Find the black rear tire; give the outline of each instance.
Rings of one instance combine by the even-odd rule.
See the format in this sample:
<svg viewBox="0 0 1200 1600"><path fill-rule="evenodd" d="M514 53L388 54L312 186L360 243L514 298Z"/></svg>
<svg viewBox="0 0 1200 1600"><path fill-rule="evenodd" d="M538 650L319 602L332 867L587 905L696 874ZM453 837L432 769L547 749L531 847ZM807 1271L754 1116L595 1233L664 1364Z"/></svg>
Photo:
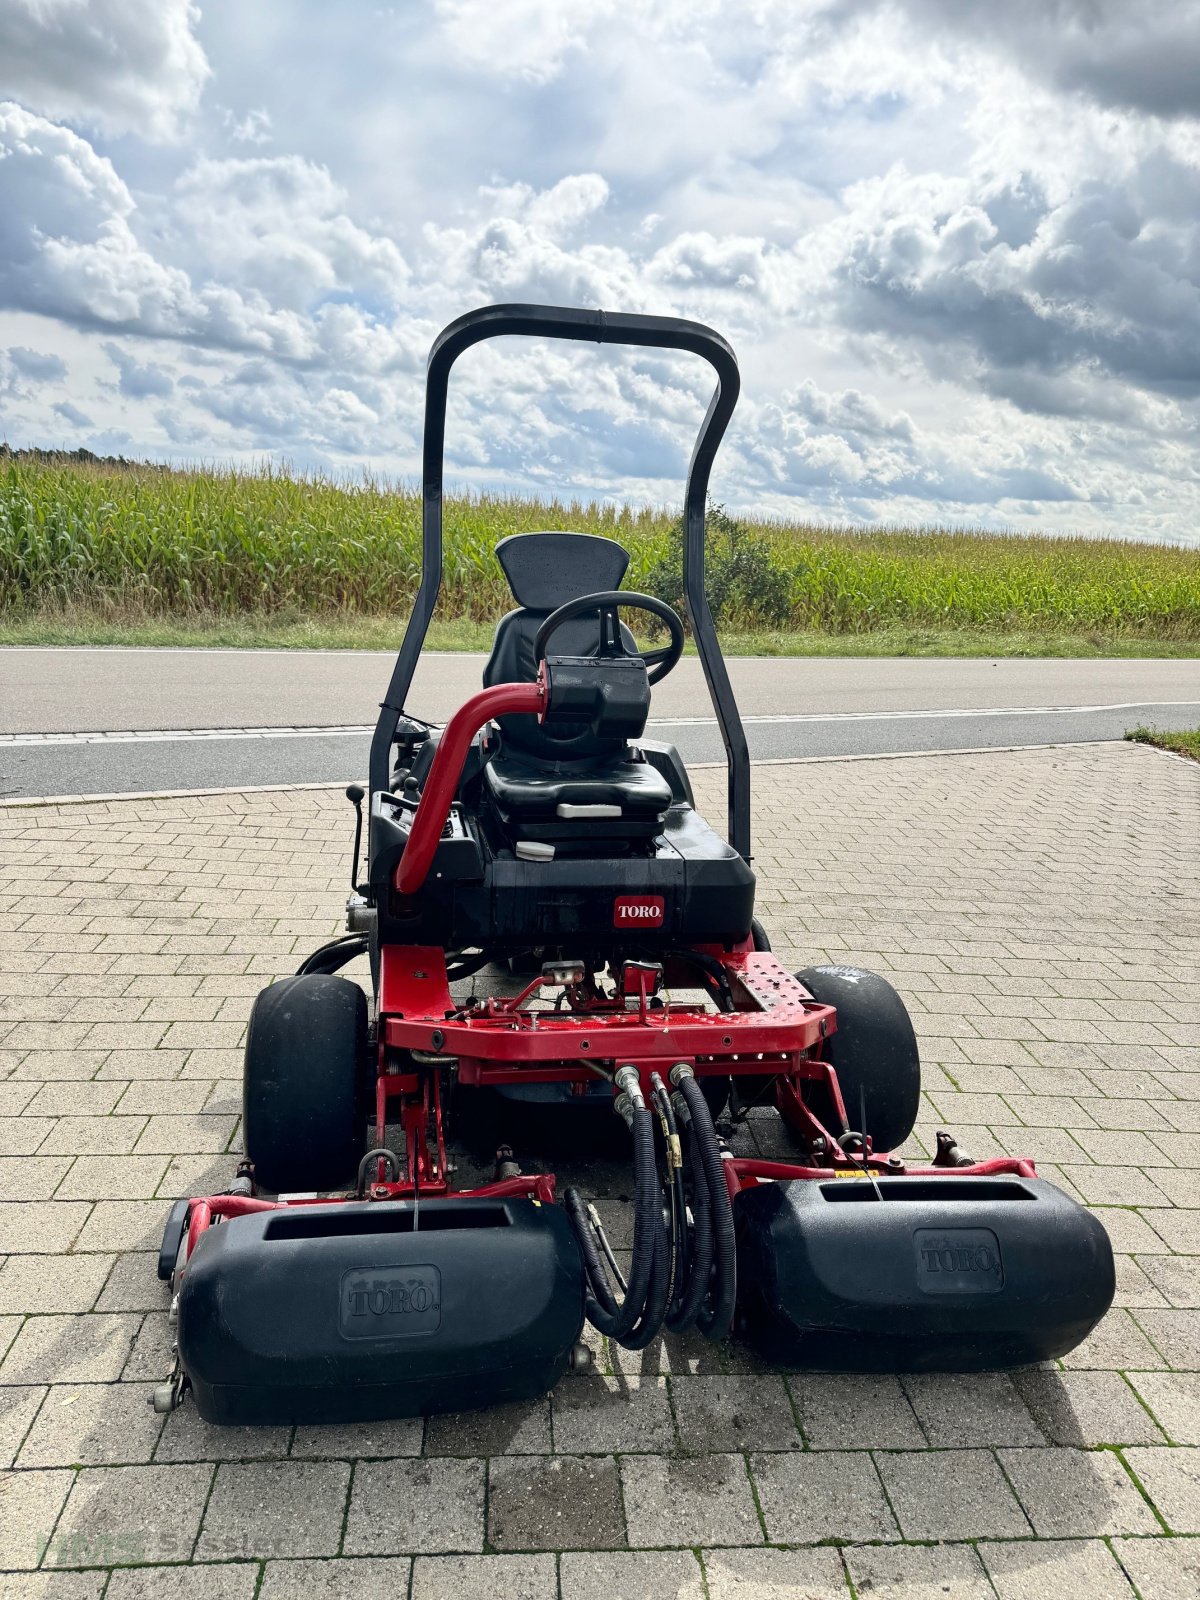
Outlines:
<svg viewBox="0 0 1200 1600"><path fill-rule="evenodd" d="M834 1067L851 1128L860 1131L861 1105L865 1104L867 1129L875 1152L885 1153L899 1148L911 1134L918 1115L920 1096L920 1067L918 1045L909 1015L898 993L878 974L847 966L818 966L802 970L795 975L817 1000L837 1007L837 1029L825 1045L825 1058ZM839 1129L832 1101L823 1086L812 1085L810 1105L822 1122L836 1135Z"/></svg>
<svg viewBox="0 0 1200 1600"><path fill-rule="evenodd" d="M370 1087L367 1004L361 987L338 976L313 974L286 978L261 991L252 1008L245 1051L243 1087L244 1140L247 1156L254 1163L256 1184L270 1192L329 1191L352 1184L365 1149Z"/></svg>

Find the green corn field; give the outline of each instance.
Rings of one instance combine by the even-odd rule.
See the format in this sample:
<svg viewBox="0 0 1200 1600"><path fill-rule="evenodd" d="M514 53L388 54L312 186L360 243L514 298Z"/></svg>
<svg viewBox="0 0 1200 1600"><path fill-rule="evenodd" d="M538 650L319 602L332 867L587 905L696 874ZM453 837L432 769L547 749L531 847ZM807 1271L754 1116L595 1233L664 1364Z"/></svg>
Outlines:
<svg viewBox="0 0 1200 1600"><path fill-rule="evenodd" d="M415 591L420 571L420 495L414 490L370 480L342 483L272 470L252 472L187 471L11 457L0 461L0 616L10 618L82 607L99 616L402 616ZM1200 641L1200 551L1125 541L1013 536L932 528L860 531L744 519L722 537L745 540L773 572L774 615L759 614L752 584L733 591L722 620L732 626L858 635L896 627L1094 634ZM445 500L446 554L440 616L467 619L493 618L512 604L492 551L504 534L541 528L586 529L617 537L633 555L627 585L635 589L671 563L673 512L483 495L460 495Z"/></svg>

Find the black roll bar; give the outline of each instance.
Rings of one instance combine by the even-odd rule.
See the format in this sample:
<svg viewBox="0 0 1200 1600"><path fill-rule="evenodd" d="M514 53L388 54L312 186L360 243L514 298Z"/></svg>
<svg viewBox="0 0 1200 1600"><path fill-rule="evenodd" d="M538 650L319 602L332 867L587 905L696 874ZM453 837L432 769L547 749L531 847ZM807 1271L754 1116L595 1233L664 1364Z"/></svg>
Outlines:
<svg viewBox="0 0 1200 1600"><path fill-rule="evenodd" d="M513 304L489 306L468 313L448 325L435 340L427 363L422 496L422 578L372 740L369 773L371 794L389 787L391 746L440 591L443 553L442 520L444 442L448 383L453 364L466 349L486 339L505 336L539 337L679 350L701 356L713 367L718 380L690 458L685 498L684 574L686 605L726 753L728 773L728 840L746 860L750 857L750 780L748 748L704 588L705 514L711 465L738 398L741 383L734 351L720 335L705 325L684 319L580 309Z"/></svg>

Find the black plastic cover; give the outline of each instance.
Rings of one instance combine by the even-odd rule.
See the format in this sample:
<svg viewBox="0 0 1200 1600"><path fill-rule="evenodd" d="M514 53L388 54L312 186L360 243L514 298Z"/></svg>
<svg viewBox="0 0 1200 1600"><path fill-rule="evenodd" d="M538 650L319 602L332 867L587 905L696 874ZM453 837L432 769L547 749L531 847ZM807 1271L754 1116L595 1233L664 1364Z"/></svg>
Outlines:
<svg viewBox="0 0 1200 1600"><path fill-rule="evenodd" d="M564 1373L583 1324L584 1288L580 1253L565 1212L530 1200L428 1199L420 1202L334 1203L252 1213L212 1227L203 1235L187 1266L179 1299L179 1353L203 1419L222 1424L342 1423L465 1409L531 1398L548 1390Z"/></svg>
<svg viewBox="0 0 1200 1600"><path fill-rule="evenodd" d="M765 1359L788 1367L865 1372L973 1371L1022 1365L1060 1357L1083 1341L1110 1306L1115 1288L1112 1246L1100 1221L1055 1186L1038 1178L946 1176L902 1176L869 1180L781 1181L744 1190L735 1201L740 1309L744 1338Z"/></svg>
<svg viewBox="0 0 1200 1600"><path fill-rule="evenodd" d="M639 657L596 658L552 655L545 658L547 701L544 717L545 723L579 722L598 738L625 741L638 738L644 732L651 702L646 665Z"/></svg>

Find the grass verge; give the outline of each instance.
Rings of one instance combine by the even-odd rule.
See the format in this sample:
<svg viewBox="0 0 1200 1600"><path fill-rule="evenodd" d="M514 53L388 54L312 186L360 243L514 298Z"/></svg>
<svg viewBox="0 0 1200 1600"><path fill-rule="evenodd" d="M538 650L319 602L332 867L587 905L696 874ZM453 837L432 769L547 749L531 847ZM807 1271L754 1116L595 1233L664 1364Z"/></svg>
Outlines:
<svg viewBox="0 0 1200 1600"><path fill-rule="evenodd" d="M396 650L404 633L405 617L330 613L307 616L253 613L230 617L201 611L170 618L73 608L0 613L0 646L164 646L183 647ZM891 657L1200 658L1200 641L1095 632L1046 632L898 627L853 634L812 631L751 630L721 627L721 644L726 655ZM494 623L459 619L433 622L426 648L445 651L487 651L491 647Z"/></svg>
<svg viewBox="0 0 1200 1600"><path fill-rule="evenodd" d="M1200 763L1200 728L1174 731L1160 730L1151 726L1140 725L1124 734L1126 740L1145 744L1196 760Z"/></svg>

